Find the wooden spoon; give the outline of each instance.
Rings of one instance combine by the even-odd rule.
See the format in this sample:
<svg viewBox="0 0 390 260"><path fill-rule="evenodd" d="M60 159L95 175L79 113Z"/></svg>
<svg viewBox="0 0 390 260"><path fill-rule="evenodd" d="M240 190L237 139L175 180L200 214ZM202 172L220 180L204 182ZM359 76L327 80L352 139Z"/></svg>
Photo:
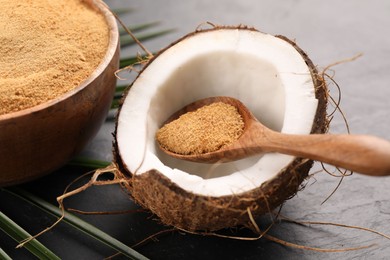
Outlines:
<svg viewBox="0 0 390 260"><path fill-rule="evenodd" d="M223 102L235 106L245 122L244 132L237 141L216 151L202 154L190 155L177 154L160 147L165 153L176 158L196 162L208 163L233 161L254 155L269 152L276 152L314 160L326 163L352 171L368 175L377 176L383 176L390 175L390 142L376 137L367 135L331 134L318 134L302 135L286 134L271 130L259 122L248 109L239 101L233 98L227 97L213 97L202 99L190 104L178 111L169 118L166 123L170 122L176 119L181 115L199 108L206 105L217 102Z"/></svg>

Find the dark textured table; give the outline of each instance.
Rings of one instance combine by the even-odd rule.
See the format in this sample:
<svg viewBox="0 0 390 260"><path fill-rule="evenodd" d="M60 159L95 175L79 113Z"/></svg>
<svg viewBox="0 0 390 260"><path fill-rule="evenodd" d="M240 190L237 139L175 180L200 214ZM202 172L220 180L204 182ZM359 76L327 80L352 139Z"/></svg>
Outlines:
<svg viewBox="0 0 390 260"><path fill-rule="evenodd" d="M281 34L295 40L308 54L319 69L338 61L350 58L362 53L361 58L335 66L330 73L341 87L342 95L341 107L347 118L352 133L371 134L390 139L390 38L390 2L383 0L372 1L354 0L337 1L301 0L273 1L235 0L209 1L203 0L179 1L175 0L155 1L110 1L106 2L114 8L125 7L135 8L133 12L122 19L127 24L136 24L153 21L161 22L155 29L176 28L174 32L145 44L150 51L157 51L183 35L196 29L199 24L208 21L216 24L231 25L245 24L272 34ZM373 245L367 249L339 253L320 252L284 246L264 238L254 241L244 241L187 234L182 232L170 232L135 249L151 259L390 259L390 240L379 235L362 230L322 225L301 225L277 221L267 234L296 244L326 249L355 247ZM333 177L321 170L321 165L316 163L312 171L315 175L307 181L306 187L293 198L285 203L281 211L284 216L300 221L313 221L330 222L367 228L390 235L390 177L374 178L355 174L345 178L335 193L323 203L338 185L340 178ZM41 237L40 241L63 259L99 259L113 255L114 251L66 224L62 223ZM120 215L86 216L81 217L126 244L132 245L157 232L169 228L161 225L147 213L134 212ZM123 210L138 208L117 185L92 188L66 201L66 206L88 211ZM34 235L52 223L54 218L42 211L5 192L0 192L0 210ZM69 166L39 180L23 185L24 189L55 204L55 198L62 193L65 186L86 170ZM112 159L111 146L114 123L108 120L96 137L82 153L108 162ZM28 259L32 256L23 249L14 249L15 243L0 231L0 247L15 259ZM340 115L336 113L330 129L332 133L343 133L347 131ZM260 228L265 229L269 221L269 216L259 219ZM337 87L330 85L332 95L337 98ZM137 52L136 48L125 50L124 55ZM252 235L246 231L239 231L244 235Z"/></svg>

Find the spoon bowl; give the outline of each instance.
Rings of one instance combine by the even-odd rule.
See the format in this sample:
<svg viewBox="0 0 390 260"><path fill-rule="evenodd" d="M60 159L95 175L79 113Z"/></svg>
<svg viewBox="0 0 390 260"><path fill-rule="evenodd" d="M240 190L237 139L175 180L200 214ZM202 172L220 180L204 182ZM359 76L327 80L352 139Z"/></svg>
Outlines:
<svg viewBox="0 0 390 260"><path fill-rule="evenodd" d="M165 153L178 159L195 162L206 163L227 162L241 159L258 154L272 152L276 152L319 161L359 173L374 176L383 176L390 175L390 142L386 140L376 137L367 135L331 134L316 134L304 135L286 134L275 131L268 128L258 121L245 105L238 100L230 97L211 97L196 101L184 107L169 117L165 124L169 123L186 113L194 111L201 107L217 102L222 102L236 107L238 112L242 117L244 124L243 134L236 141L229 145L227 145L216 151L199 154L189 154L185 155L172 152L161 146L160 147Z"/></svg>

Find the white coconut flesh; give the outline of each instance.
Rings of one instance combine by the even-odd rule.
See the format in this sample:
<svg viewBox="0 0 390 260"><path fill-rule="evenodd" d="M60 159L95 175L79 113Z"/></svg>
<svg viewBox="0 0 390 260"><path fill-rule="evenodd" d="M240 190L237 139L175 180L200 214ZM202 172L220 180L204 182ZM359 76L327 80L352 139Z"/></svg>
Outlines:
<svg viewBox="0 0 390 260"><path fill-rule="evenodd" d="M183 161L172 158L161 152L155 140L156 132L170 115L184 106L196 100L212 96L229 96L239 99L250 109L259 120L272 129L291 134L309 134L312 128L318 102L315 96L315 89L310 71L304 59L291 44L277 37L252 30L230 29L220 29L190 35L159 54L144 70L135 81L125 99L119 115L116 135L119 154L127 170L133 174L140 175L154 169L164 175L181 188L195 194L207 196L222 196L242 193L253 189L276 176L279 172L293 161L294 157L276 153L270 153L233 162L217 164L206 164Z"/></svg>

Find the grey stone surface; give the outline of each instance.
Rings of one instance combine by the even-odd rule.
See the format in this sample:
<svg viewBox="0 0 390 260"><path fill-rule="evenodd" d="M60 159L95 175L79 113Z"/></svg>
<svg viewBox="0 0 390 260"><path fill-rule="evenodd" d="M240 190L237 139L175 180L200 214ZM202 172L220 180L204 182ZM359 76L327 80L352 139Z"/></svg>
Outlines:
<svg viewBox="0 0 390 260"><path fill-rule="evenodd" d="M160 28L176 28L175 32L155 41L144 43L152 51L158 50L178 38L192 31L201 24L208 21L215 24L228 25L244 24L272 34L281 34L293 39L305 50L316 65L320 69L336 62L362 54L360 58L334 67L329 72L341 87L342 99L341 107L347 118L352 133L371 134L390 139L390 104L388 100L390 96L390 30L390 1L325 1L313 0L263 1L233 0L211 1L202 0L198 1L149 1L131 2L136 11L125 20L138 23L149 20L161 21ZM283 214L302 221L325 221L371 228L390 235L390 201L390 178L373 178L355 174L344 179L335 194L325 203L321 204L336 188L340 179L331 176L322 171L309 181L307 187L283 207ZM287 249L279 258L288 259L338 258L347 259L385 259L390 256L389 240L374 234L339 227L313 226L309 228L302 228L286 225L286 233L291 237L281 237L285 240L323 248L361 246L377 243L375 247L350 253L324 254ZM347 132L341 116L336 115L329 130L334 133ZM337 88L330 84L331 94L337 99ZM321 166L317 163L312 171L321 170ZM120 5L117 1L111 1L113 6Z"/></svg>
<svg viewBox="0 0 390 260"><path fill-rule="evenodd" d="M230 0L214 1L180 1L174 0L158 1L146 0L135 2L130 4L136 11L124 21L137 23L150 20L161 21L160 28L176 28L175 32L157 40L145 43L146 47L153 51L159 50L178 38L194 30L204 22L225 25L233 25L244 24L272 34L281 34L295 40L307 53L320 70L331 64L363 54L358 59L335 66L328 72L340 86L342 95L341 107L346 116L352 133L371 134L390 139L390 71L390 1L339 1L299 0L277 1ZM390 179L366 177L357 174L344 178L339 188L331 198L322 204L338 185L340 178L333 177L321 171L308 181L307 187L291 200L287 201L282 211L284 215L303 221L323 221L371 228L390 235ZM305 250L296 250L282 247L280 255L269 255L281 259L311 259L316 258L337 259L385 259L390 256L390 241L377 235L340 227L312 226L305 228L283 224L282 239L300 244L328 248L339 248L369 245L374 243L378 244L370 249L344 253L320 254ZM346 128L341 116L337 112L329 130L333 133L346 133ZM328 86L333 97L337 98L339 92L333 83ZM312 172L323 169L317 162ZM118 1L110 1L113 6L122 6ZM256 249L251 256L249 252L247 258L256 258ZM267 247L267 243L260 246ZM329 112L333 110L330 105Z"/></svg>
<svg viewBox="0 0 390 260"><path fill-rule="evenodd" d="M194 30L204 22L225 25L233 25L244 24L272 34L281 34L295 40L308 54L320 70L331 64L363 54L358 59L335 66L329 72L340 86L342 95L341 107L346 116L352 133L371 134L390 139L390 103L388 99L390 95L390 39L389 35L390 21L390 1L306 1L302 0L274 1L227 0L217 1L179 1L175 0L159 1L138 1L130 4L136 11L124 21L137 23L152 20L161 21L160 28L176 28L175 32L157 40L145 43L146 47L153 51L159 50L178 38ZM321 171L312 178L304 190L285 204L282 211L284 215L303 221L323 221L371 228L390 235L390 179L368 177L355 174L344 179L335 194L323 204L322 203L338 185L340 178L333 177ZM390 256L389 241L382 237L362 231L358 231L339 227L313 226L309 228L301 228L290 225L283 225L286 230L280 238L301 244L327 248L337 248L369 245L373 243L378 245L367 250L345 253L319 254L304 250L298 251L284 248L278 258L289 259L337 258L348 259L385 259ZM346 128L341 116L337 113L329 129L333 133L346 133ZM331 95L337 98L338 94L336 86L330 83ZM312 172L321 170L321 165L317 163ZM117 1L111 1L113 6L123 5ZM256 249L252 255L255 259Z"/></svg>

